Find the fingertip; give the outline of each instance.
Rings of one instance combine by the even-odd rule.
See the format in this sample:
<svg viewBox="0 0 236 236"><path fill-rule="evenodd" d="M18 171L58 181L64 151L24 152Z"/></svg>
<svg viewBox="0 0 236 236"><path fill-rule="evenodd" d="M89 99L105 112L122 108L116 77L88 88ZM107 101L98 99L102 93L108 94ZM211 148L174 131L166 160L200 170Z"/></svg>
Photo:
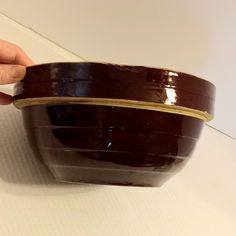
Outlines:
<svg viewBox="0 0 236 236"><path fill-rule="evenodd" d="M5 94L0 92L0 105L8 105L12 103L13 101L13 97L11 95Z"/></svg>
<svg viewBox="0 0 236 236"><path fill-rule="evenodd" d="M17 64L25 66L30 66L34 64L33 60L20 48L19 49L19 50L17 54L16 53L15 61Z"/></svg>
<svg viewBox="0 0 236 236"><path fill-rule="evenodd" d="M16 64L20 65L27 66L34 64L34 63L29 56L25 53L23 49L17 45L13 43L8 42L3 40L0 40L0 51L1 51L0 55L0 59L1 63L8 64Z"/></svg>
<svg viewBox="0 0 236 236"><path fill-rule="evenodd" d="M0 65L0 84L8 84L18 82L18 81L23 79L26 73L26 68L25 66L15 65L9 65L5 64L7 65Z"/></svg>
<svg viewBox="0 0 236 236"><path fill-rule="evenodd" d="M12 76L13 81L17 81L23 79L26 73L26 67L24 66L18 65L14 65L16 66L12 66L9 68L10 76L11 78Z"/></svg>

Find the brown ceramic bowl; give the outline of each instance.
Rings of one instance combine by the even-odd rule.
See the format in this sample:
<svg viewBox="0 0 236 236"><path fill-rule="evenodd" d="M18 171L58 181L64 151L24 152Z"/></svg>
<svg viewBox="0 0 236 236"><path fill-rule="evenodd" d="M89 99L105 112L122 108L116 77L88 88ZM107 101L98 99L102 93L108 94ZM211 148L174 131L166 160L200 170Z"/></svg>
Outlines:
<svg viewBox="0 0 236 236"><path fill-rule="evenodd" d="M22 110L25 127L27 131L30 144L36 153L39 153L43 161L49 168L57 180L61 181L106 184L144 186L160 186L168 179L180 170L188 161L193 151L205 122L212 119L213 111L215 88L211 83L191 75L170 70L137 66L125 66L110 64L84 62L82 63L56 63L39 65L28 67L25 78L15 86L14 106Z"/></svg>

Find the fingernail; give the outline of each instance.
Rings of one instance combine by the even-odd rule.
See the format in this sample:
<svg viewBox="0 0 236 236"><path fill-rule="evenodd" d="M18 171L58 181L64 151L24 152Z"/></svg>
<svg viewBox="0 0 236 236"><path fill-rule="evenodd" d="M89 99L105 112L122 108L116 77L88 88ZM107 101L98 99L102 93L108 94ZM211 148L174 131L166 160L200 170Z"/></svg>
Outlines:
<svg viewBox="0 0 236 236"><path fill-rule="evenodd" d="M10 74L13 79L16 80L20 80L24 78L26 72L26 68L23 66L11 66L10 70Z"/></svg>

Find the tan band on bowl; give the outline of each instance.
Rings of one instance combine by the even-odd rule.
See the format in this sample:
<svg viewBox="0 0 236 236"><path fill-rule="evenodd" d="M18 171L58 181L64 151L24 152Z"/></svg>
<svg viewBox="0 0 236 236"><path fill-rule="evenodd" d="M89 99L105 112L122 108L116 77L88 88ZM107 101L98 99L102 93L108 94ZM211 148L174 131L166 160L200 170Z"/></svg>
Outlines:
<svg viewBox="0 0 236 236"><path fill-rule="evenodd" d="M174 105L164 104L152 102L139 101L123 99L98 98L87 97L40 97L36 98L31 98L21 99L14 101L14 105L19 109L24 107L37 105L62 104L82 104L95 105L110 106L119 107L132 108L148 110L165 112L189 116L200 119L204 121L209 121L213 119L213 115L209 114L208 112L180 106Z"/></svg>

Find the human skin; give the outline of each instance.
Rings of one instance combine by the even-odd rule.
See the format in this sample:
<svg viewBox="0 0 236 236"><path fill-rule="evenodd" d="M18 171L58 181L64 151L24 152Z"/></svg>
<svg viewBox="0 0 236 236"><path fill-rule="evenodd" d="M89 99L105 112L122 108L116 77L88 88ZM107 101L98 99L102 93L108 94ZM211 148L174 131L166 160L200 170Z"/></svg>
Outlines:
<svg viewBox="0 0 236 236"><path fill-rule="evenodd" d="M4 40L0 40L0 85L9 84L17 82L24 78L26 71L26 67L29 66L33 64L33 62L29 56L18 46L12 43L8 42ZM0 92L0 105L4 105L11 104L12 102L12 96Z"/></svg>

